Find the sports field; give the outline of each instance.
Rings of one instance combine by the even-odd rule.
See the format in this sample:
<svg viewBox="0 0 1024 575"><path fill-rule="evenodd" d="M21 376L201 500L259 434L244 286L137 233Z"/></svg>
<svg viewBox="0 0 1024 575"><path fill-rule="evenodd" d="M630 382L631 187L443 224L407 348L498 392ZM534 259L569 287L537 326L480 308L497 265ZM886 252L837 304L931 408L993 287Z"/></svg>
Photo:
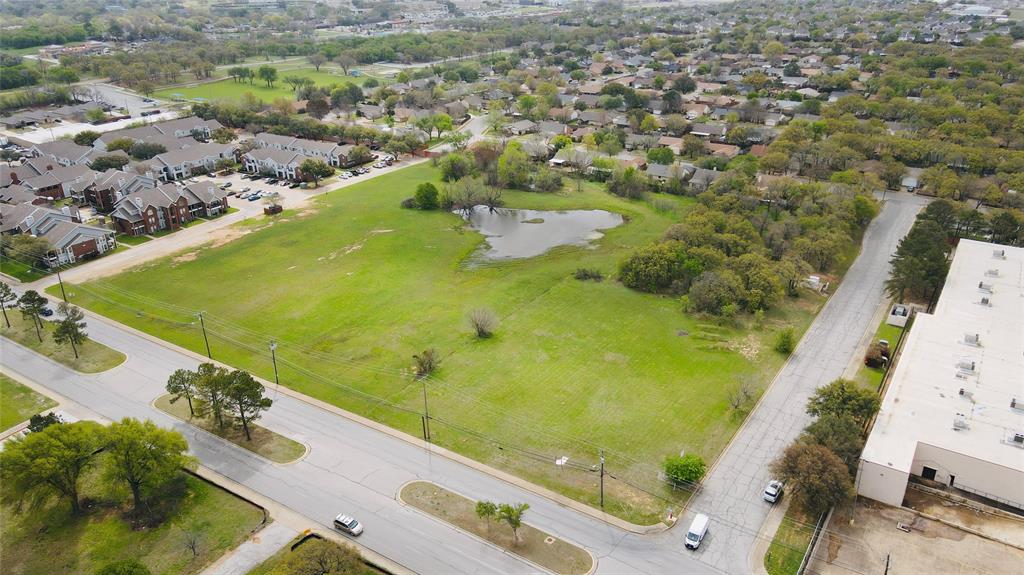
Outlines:
<svg viewBox="0 0 1024 575"><path fill-rule="evenodd" d="M268 64L278 69L278 79L274 82L273 87L268 87L265 81L254 78L251 84L247 82L238 82L231 78L224 79L188 87L174 87L162 89L154 92L154 97L173 100L193 100L199 98L211 101L216 100L238 100L244 93L249 92L268 103L277 98L295 99L295 94L290 85L284 83L284 77L292 75L311 79L318 85L323 86L348 82L360 85L366 80L368 76L345 76L340 68L323 67L318 71L311 67L290 68L285 65L279 65L269 62ZM254 70L260 66L251 65Z"/></svg>
<svg viewBox="0 0 1024 575"><path fill-rule="evenodd" d="M275 337L281 383L418 436L422 434L423 389L409 374L413 355L434 346L443 357L440 371L427 384L433 441L589 502L596 502L598 477L588 470L604 447L610 471L654 485L662 457L685 450L714 460L742 421L743 411L731 408L728 398L741 380L754 381L759 393L784 361L770 346L776 332L789 324L801 334L822 302L813 295L790 301L766 317L763 327L720 326L683 314L677 299L627 290L612 278L624 255L660 236L692 199L663 197L679 206L675 214L654 210L648 202L623 200L605 193L602 185L588 183L580 193L571 182L561 194L505 192L507 206L537 209L599 208L620 213L628 220L590 248L562 247L538 257L501 264L475 265L472 255L484 240L455 214L400 209L399 204L423 180L437 181L438 171L423 163L325 195L302 214L289 214L230 243L159 261L108 279L72 288L74 302L199 352L206 352L194 311L204 310L213 357L274 380L267 342ZM612 484L610 510L636 520L651 520L666 508L664 502ZM501 318L494 337L477 341L467 325L466 312L484 306ZM575 280L571 275L579 267L600 269L607 278L600 282ZM559 469L553 463L557 456L569 456L571 465Z"/></svg>

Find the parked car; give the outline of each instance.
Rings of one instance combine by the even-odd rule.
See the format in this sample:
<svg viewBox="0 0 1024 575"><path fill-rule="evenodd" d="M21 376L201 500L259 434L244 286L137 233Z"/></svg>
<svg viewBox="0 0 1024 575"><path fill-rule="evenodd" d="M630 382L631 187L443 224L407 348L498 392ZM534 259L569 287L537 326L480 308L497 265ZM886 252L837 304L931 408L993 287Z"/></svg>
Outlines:
<svg viewBox="0 0 1024 575"><path fill-rule="evenodd" d="M261 195L257 193L258 194L253 194L249 196L248 201L252 202L260 199Z"/></svg>
<svg viewBox="0 0 1024 575"><path fill-rule="evenodd" d="M763 494L763 499L768 502L774 504L782 497L784 490L784 485L782 481L772 479L765 488Z"/></svg>
<svg viewBox="0 0 1024 575"><path fill-rule="evenodd" d="M299 188L301 184L297 182L293 183L288 186L290 189L294 189Z"/></svg>
<svg viewBox="0 0 1024 575"><path fill-rule="evenodd" d="M232 182L226 182L220 185L221 190L222 189L226 189L229 188L233 185Z"/></svg>
<svg viewBox="0 0 1024 575"><path fill-rule="evenodd" d="M708 516L704 514L698 514L694 519L685 537L685 547L689 549L697 549L708 531L710 520Z"/></svg>
<svg viewBox="0 0 1024 575"><path fill-rule="evenodd" d="M45 307L40 311L41 315L45 317L49 317L53 315L54 311L50 308L49 307Z"/></svg>
<svg viewBox="0 0 1024 575"><path fill-rule="evenodd" d="M279 180L275 178L271 178L266 180L266 183L269 184L273 185L278 183Z"/></svg>
<svg viewBox="0 0 1024 575"><path fill-rule="evenodd" d="M245 186L240 189L240 192L247 192L251 190L251 187Z"/></svg>
<svg viewBox="0 0 1024 575"><path fill-rule="evenodd" d="M350 534L354 536L359 536L363 531L363 526L351 516L340 514L334 519L333 523L335 528L342 531Z"/></svg>
<svg viewBox="0 0 1024 575"><path fill-rule="evenodd" d="M230 191L228 191L226 195L230 197L236 195L236 192L232 190Z"/></svg>

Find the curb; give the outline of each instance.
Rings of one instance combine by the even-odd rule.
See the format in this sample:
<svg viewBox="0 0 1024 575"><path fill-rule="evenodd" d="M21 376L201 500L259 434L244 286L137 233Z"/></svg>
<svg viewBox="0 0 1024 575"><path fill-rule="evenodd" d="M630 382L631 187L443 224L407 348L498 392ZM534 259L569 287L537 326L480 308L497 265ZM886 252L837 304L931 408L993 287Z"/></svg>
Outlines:
<svg viewBox="0 0 1024 575"><path fill-rule="evenodd" d="M440 488L471 501L477 501L471 497L454 490L446 488L435 482L421 479L414 479L402 484L399 488L395 498L402 506L427 517L440 522L452 529L477 540L505 554L516 558L546 573L558 575L558 573L542 566L523 556L502 547L472 532L466 530L442 518L429 513L403 500L401 494L405 487L414 483L426 483ZM559 538L584 551L591 558L592 564L586 575L591 575L597 570L598 560L590 550L563 537L559 536ZM541 532L553 536L530 523L523 522L523 525L528 525Z"/></svg>
<svg viewBox="0 0 1024 575"><path fill-rule="evenodd" d="M965 526L957 524L941 518L906 507L901 506L899 509L910 512L918 516L976 536L988 540L1024 551L1024 545L1014 543L995 537Z"/></svg>
<svg viewBox="0 0 1024 575"><path fill-rule="evenodd" d="M326 402L305 395L286 386L275 386L272 382L253 376L267 389L277 389L282 394L342 417L415 446L428 449L433 453L486 474L541 497L548 499L561 506L581 513L612 526L636 534L644 535L660 533L670 528L662 522L650 526L637 525L594 509L589 506L505 472L433 444L429 444L420 439L367 418L347 411ZM86 316L95 319L115 328L120 329L202 363L211 363L233 369L233 367L161 339L81 307Z"/></svg>

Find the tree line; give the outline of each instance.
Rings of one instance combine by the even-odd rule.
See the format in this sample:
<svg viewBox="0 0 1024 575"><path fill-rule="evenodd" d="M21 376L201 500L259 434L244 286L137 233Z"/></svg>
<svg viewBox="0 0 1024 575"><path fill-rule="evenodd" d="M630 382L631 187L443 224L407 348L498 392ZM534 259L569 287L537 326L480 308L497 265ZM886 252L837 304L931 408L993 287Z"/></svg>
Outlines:
<svg viewBox="0 0 1024 575"><path fill-rule="evenodd" d="M203 363L195 370L178 369L171 374L165 388L171 395L171 404L183 399L187 402L191 417L211 418L221 430L230 425L241 425L247 440L251 440L250 425L261 417L263 412L270 408L273 402L266 396L264 387L247 372L239 370L230 371L210 363Z"/></svg>

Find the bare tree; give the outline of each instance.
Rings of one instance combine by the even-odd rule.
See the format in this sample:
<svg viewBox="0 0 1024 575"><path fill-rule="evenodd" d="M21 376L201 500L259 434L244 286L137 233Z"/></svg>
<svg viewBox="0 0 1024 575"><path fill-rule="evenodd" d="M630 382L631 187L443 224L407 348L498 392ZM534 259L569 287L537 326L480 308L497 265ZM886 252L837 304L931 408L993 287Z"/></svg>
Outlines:
<svg viewBox="0 0 1024 575"><path fill-rule="evenodd" d="M753 376L746 376L739 379L736 385L729 395L729 403L733 410L739 410L748 405L754 398L756 391L756 382Z"/></svg>
<svg viewBox="0 0 1024 575"><path fill-rule="evenodd" d="M497 316L492 310L485 308L478 308L470 311L467 316L470 325L475 332L478 338L484 339L492 336L497 326L498 322Z"/></svg>
<svg viewBox="0 0 1024 575"><path fill-rule="evenodd" d="M429 376L439 368L441 360L439 352L434 348L428 348L421 353L413 356L415 363L415 376L418 378L424 378Z"/></svg>

